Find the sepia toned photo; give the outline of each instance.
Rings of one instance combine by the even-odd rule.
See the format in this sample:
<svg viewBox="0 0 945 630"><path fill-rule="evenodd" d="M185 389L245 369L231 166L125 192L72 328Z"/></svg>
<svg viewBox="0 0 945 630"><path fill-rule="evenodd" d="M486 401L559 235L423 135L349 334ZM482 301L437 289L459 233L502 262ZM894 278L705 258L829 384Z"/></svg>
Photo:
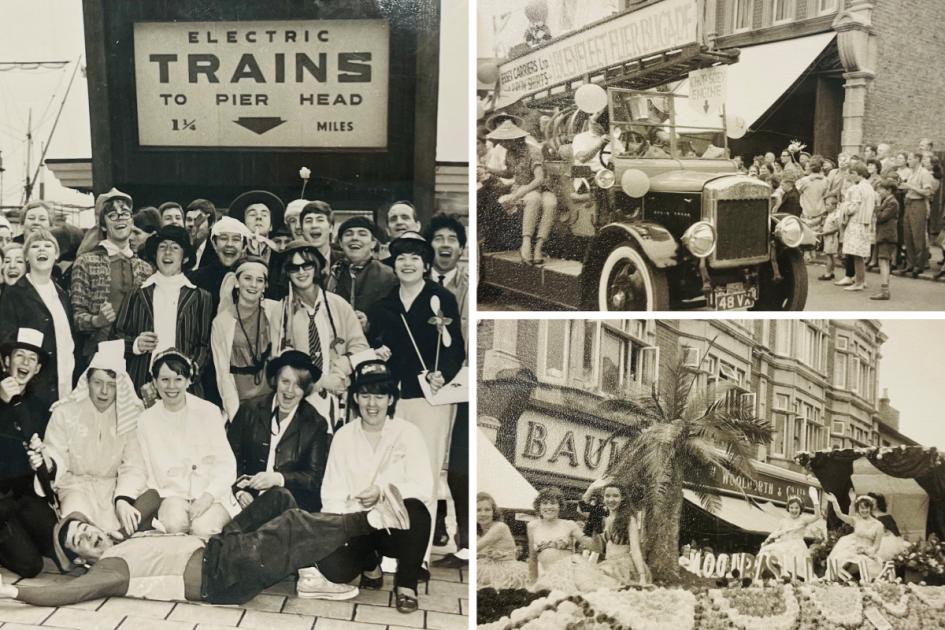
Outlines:
<svg viewBox="0 0 945 630"><path fill-rule="evenodd" d="M933 64L917 63L907 50L920 49L923 57L936 58L945 51L935 32L945 13L938 3L926 0L915 5L921 24L906 22L892 4L869 0L542 0L480 1L477 38L477 214L479 222L479 306L487 311L637 311L698 310L815 311L938 310L945 301L942 232L940 81Z"/></svg>
<svg viewBox="0 0 945 630"><path fill-rule="evenodd" d="M943 400L935 381L912 359L918 342L945 331L942 320L646 320L484 319L479 323L477 547L477 621L480 628L812 628L937 628L943 621L943 531L940 517L943 431L940 419Z"/></svg>

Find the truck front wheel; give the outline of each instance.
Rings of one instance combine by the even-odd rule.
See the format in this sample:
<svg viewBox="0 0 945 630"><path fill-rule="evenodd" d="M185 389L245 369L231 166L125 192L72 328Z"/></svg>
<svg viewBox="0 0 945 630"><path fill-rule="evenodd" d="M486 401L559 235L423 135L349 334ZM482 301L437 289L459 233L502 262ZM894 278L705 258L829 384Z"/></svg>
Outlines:
<svg viewBox="0 0 945 630"><path fill-rule="evenodd" d="M805 308L808 291L808 276L802 252L796 249L790 249L782 252L778 258L779 270L782 278L779 282L775 282L771 265L767 264L762 268L759 277L759 299L751 310L760 311L799 311Z"/></svg>
<svg viewBox="0 0 945 630"><path fill-rule="evenodd" d="M669 309L669 290L665 272L655 267L646 259L635 242L627 241L612 250L607 257L601 269L598 288L598 311L664 311Z"/></svg>

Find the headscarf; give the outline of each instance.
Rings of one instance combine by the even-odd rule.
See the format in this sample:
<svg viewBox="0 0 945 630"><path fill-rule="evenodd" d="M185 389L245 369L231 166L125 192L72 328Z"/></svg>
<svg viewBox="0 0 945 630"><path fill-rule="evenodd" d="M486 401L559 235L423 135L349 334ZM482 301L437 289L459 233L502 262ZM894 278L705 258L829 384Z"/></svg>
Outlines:
<svg viewBox="0 0 945 630"><path fill-rule="evenodd" d="M124 357L124 340L113 340L100 342L98 350L72 392L51 407L51 411L62 405L69 403L79 403L89 398L88 377L89 370L97 369L112 370L116 375L116 398L114 403L116 415L116 432L119 437L136 429L138 416L144 411L144 405L135 392L133 381L127 372Z"/></svg>

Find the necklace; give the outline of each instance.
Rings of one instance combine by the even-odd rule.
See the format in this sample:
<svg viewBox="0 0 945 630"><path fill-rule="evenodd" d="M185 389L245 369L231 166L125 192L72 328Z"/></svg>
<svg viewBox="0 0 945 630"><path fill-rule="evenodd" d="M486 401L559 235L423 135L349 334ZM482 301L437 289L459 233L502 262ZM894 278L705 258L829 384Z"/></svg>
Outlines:
<svg viewBox="0 0 945 630"><path fill-rule="evenodd" d="M255 346L250 339L242 320L238 304L236 310L237 320L240 328L249 346L250 354L253 366L258 368L261 357L261 351L259 338L262 315L262 308L261 304L258 306L255 339ZM260 385L262 378L262 369L257 369L253 375L254 386Z"/></svg>

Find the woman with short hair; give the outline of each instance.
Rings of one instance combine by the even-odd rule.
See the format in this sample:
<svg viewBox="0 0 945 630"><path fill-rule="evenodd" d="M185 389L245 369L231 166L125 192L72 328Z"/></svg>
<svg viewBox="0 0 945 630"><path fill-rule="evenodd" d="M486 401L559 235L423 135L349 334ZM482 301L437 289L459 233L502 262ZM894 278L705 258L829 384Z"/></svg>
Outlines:
<svg viewBox="0 0 945 630"><path fill-rule="evenodd" d="M147 480L147 487L157 491L162 500L157 517L166 533L191 533L198 536L209 537L219 532L240 509L230 490L236 479L236 461L226 436L225 421L218 407L187 392L196 374L196 367L190 358L173 347L156 355L150 371L159 397L158 402L141 414L138 423L138 434Z"/></svg>
<svg viewBox="0 0 945 630"><path fill-rule="evenodd" d="M30 232L23 247L27 268L27 274L19 278L15 284L6 288L0 304L0 340L7 340L15 337L18 329L22 327L34 328L43 333L43 348L50 356L50 360L36 377L35 390L48 407L60 398L68 395L72 388L75 363L71 305L67 294L53 282L53 272L60 253L58 242L48 229L42 228Z"/></svg>

